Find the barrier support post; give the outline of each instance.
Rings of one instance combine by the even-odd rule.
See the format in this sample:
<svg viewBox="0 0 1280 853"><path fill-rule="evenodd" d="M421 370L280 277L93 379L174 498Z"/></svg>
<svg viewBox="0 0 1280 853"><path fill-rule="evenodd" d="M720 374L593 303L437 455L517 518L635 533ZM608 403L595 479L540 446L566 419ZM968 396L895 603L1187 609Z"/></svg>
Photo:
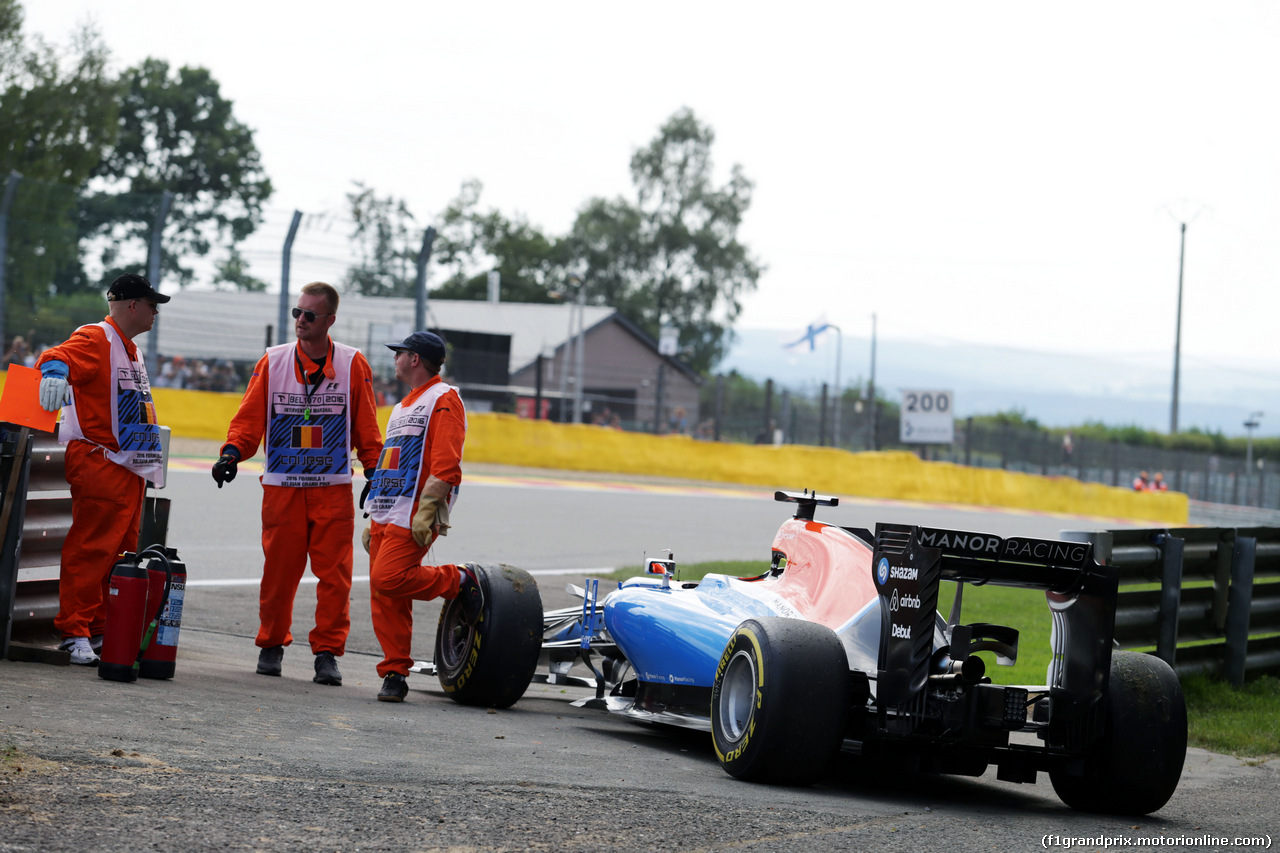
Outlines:
<svg viewBox="0 0 1280 853"><path fill-rule="evenodd" d="M1157 626L1157 656L1171 666L1175 666L1184 544L1182 539L1166 534L1161 534L1155 538L1162 554L1161 569L1161 593Z"/></svg>
<svg viewBox="0 0 1280 853"><path fill-rule="evenodd" d="M1236 536L1232 550L1231 577L1225 632L1226 636L1224 672L1229 683L1237 689L1243 686L1245 676L1256 553L1256 537Z"/></svg>

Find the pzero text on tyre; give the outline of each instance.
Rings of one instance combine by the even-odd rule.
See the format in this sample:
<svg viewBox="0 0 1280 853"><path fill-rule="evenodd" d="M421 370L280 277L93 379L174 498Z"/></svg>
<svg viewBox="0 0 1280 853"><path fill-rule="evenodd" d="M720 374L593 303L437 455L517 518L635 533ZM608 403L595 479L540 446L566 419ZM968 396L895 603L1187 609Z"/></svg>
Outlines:
<svg viewBox="0 0 1280 853"><path fill-rule="evenodd" d="M524 693L532 679L541 650L543 609L536 581L527 572L509 565L485 565L473 564L473 568L484 594L484 606L474 625L464 619L459 605L452 601L445 602L441 610L435 641L435 660L439 682L444 690L457 702L465 705L504 708L514 704Z"/></svg>
<svg viewBox="0 0 1280 853"><path fill-rule="evenodd" d="M714 747L724 769L739 779L776 784L807 785L818 780L840 749L848 718L851 680L844 649L835 633L823 625L794 619L765 618L748 620L738 626L720 658L713 687L711 714Z"/></svg>
<svg viewBox="0 0 1280 853"><path fill-rule="evenodd" d="M1118 651L1113 653L1104 715L1106 731L1091 754L1086 775L1070 775L1064 770L1049 773L1055 791L1067 805L1080 810L1119 814L1144 815L1160 809L1172 795L1180 779L1187 745L1187 717L1183 693L1177 675L1167 663L1152 655Z"/></svg>

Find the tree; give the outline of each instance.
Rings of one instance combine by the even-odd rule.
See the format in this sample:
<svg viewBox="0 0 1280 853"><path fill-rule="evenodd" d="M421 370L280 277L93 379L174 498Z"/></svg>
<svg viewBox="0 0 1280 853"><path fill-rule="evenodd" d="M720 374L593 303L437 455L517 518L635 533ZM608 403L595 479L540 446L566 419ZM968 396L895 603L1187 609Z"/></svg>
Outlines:
<svg viewBox="0 0 1280 853"><path fill-rule="evenodd" d="M672 115L649 145L636 151L631 159L631 174L638 198L634 206L625 200L591 199L576 219L572 233L577 255L584 268L589 301L611 303L657 339L662 325L676 326L687 363L705 372L721 359L731 339L730 325L741 312L741 297L755 289L762 268L736 236L750 202L753 185L738 166L733 166L728 183L720 187L713 186L711 152L715 134L686 107Z"/></svg>
<svg viewBox="0 0 1280 853"><path fill-rule="evenodd" d="M83 226L86 234L99 238L100 257L108 275L123 268L136 269L144 262L151 232L163 191L174 193L164 236L163 271L177 276L180 285L190 284L195 274L182 260L205 257L215 244L236 245L250 235L262 221L262 207L273 189L262 167L252 130L235 118L232 103L221 95L219 85L206 68L184 66L173 73L165 60L149 58L122 74L118 140L92 172L94 192L84 197Z"/></svg>
<svg viewBox="0 0 1280 853"><path fill-rule="evenodd" d="M17 0L0 0L0 187L14 171L22 176L10 213L6 267L13 328L30 321L39 303L48 297L51 284L66 271L79 269L79 236L76 225L77 192L117 139L117 83L105 71L109 55L95 30L86 26L73 33L70 47L63 53L36 36L29 40L22 34L23 10Z"/></svg>
<svg viewBox="0 0 1280 853"><path fill-rule="evenodd" d="M379 198L373 189L356 181L356 191L346 195L354 227L351 238L361 256L359 264L349 269L344 278L344 287L366 296L391 297L412 297L416 283L416 260L422 236L422 232L404 200L397 200L390 196Z"/></svg>
<svg viewBox="0 0 1280 853"><path fill-rule="evenodd" d="M227 258L216 265L214 283L215 287L223 290L222 284L229 285L228 289L246 292L265 292L267 286L266 282L253 276L249 271L248 265L237 247L233 246L229 251Z"/></svg>
<svg viewBox="0 0 1280 853"><path fill-rule="evenodd" d="M553 301L555 292L567 281L566 265L570 259L568 241L549 237L521 216L509 219L496 210L481 211L478 204L483 185L478 180L464 182L458 196L448 205L441 218L441 232L433 251L439 263L451 271L449 277L432 292L440 299L485 300L488 292L488 271L496 270L500 277L500 297L503 301L544 303Z"/></svg>

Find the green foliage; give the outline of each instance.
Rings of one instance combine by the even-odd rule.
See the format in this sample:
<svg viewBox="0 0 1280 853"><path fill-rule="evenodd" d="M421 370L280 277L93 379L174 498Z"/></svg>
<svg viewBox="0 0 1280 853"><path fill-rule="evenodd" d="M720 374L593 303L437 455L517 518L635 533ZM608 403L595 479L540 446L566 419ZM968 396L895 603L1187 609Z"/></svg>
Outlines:
<svg viewBox="0 0 1280 853"><path fill-rule="evenodd" d="M568 242L547 235L522 217L508 218L495 209L481 210L479 204L483 184L472 179L463 184L457 197L451 201L442 215L440 231L432 255L450 274L432 293L440 299L486 300L488 292L487 273L495 269L499 274L499 295L502 302L549 303L568 281Z"/></svg>
<svg viewBox="0 0 1280 853"><path fill-rule="evenodd" d="M79 268L76 190L91 174L117 137L117 83L106 71L109 54L96 32L86 27L73 34L71 47L63 54L39 38L26 39L22 33L23 7L15 0L0 0L0 188L13 172L22 176L10 212L6 274L10 302L24 303L31 309L50 293L55 280L62 280L61 291L84 285L74 274Z"/></svg>
<svg viewBox="0 0 1280 853"><path fill-rule="evenodd" d="M33 307L28 301L9 305L7 325L11 333L25 335L28 340L48 344L60 343L81 325L99 322L107 315L107 305L103 291L88 291L54 294Z"/></svg>
<svg viewBox="0 0 1280 853"><path fill-rule="evenodd" d="M265 292L267 286L266 282L251 275L248 270L248 265L237 247L233 246L229 251L228 257L216 265L215 272L214 286L220 289L240 290L246 292Z"/></svg>
<svg viewBox="0 0 1280 853"><path fill-rule="evenodd" d="M373 189L356 181L356 191L347 195L351 217L355 225L351 237L360 255L360 263L349 269L344 278L344 287L367 296L386 297L410 297L415 294L416 262L423 234L404 200L398 200L391 196L379 197Z"/></svg>
<svg viewBox="0 0 1280 853"><path fill-rule="evenodd" d="M993 415L977 416L973 418L975 425L998 426L1006 426L1033 429L1039 429L1040 425L1036 419L1027 417L1025 411L1016 408L1006 412L1001 412Z"/></svg>
<svg viewBox="0 0 1280 853"><path fill-rule="evenodd" d="M235 245L253 232L262 220L262 207L273 189L262 168L252 130L235 118L230 101L221 96L219 84L205 68L183 66L173 73L165 60L149 58L122 74L118 139L91 174L96 192L84 196L83 212L85 235L100 238L102 263L109 275L144 264L151 232L164 190L174 194L165 229L162 271L176 276L182 286L191 283L194 274L181 260L206 256L216 243Z"/></svg>
<svg viewBox="0 0 1280 853"><path fill-rule="evenodd" d="M662 325L675 325L685 361L698 371L705 371L721 359L731 341L730 327L741 311L741 298L755 289L762 268L736 236L751 199L753 186L736 164L726 185L713 186L711 151L715 133L686 107L673 114L647 146L633 153L630 172L637 196L635 204L622 199L589 201L580 212L571 233L590 301L613 305L657 340Z"/></svg>

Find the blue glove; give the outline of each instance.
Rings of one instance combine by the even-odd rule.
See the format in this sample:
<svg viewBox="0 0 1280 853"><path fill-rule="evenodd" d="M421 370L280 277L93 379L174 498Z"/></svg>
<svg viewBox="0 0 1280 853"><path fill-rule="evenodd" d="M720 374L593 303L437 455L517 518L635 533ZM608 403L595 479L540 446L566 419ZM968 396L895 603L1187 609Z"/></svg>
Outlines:
<svg viewBox="0 0 1280 853"><path fill-rule="evenodd" d="M65 363L57 360L50 360L40 366L42 377L39 392L40 403L43 409L50 412L57 412L65 405L71 402L71 387L68 381L69 369Z"/></svg>

